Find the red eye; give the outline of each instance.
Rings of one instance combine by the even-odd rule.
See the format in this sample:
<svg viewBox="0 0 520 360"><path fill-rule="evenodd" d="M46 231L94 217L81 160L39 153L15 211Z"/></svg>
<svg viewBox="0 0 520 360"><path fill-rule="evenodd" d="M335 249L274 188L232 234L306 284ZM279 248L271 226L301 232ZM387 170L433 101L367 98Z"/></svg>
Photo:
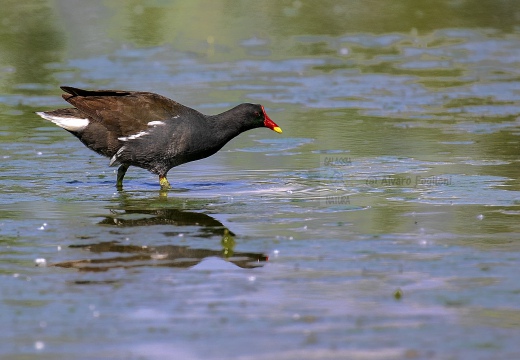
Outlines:
<svg viewBox="0 0 520 360"><path fill-rule="evenodd" d="M256 117L260 117L260 113L257 111L256 110L255 115Z"/></svg>

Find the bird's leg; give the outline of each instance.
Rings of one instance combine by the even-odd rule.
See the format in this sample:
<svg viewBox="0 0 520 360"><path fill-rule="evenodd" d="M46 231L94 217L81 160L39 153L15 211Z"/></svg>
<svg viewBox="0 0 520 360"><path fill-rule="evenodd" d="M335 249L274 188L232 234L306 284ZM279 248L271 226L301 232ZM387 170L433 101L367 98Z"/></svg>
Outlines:
<svg viewBox="0 0 520 360"><path fill-rule="evenodd" d="M161 188L161 190L166 190L171 189L171 187L166 177L166 175L159 175L159 181Z"/></svg>
<svg viewBox="0 0 520 360"><path fill-rule="evenodd" d="M123 164L118 168L117 177L117 179L116 186L118 190L122 190L123 188L123 179L129 167L129 165Z"/></svg>

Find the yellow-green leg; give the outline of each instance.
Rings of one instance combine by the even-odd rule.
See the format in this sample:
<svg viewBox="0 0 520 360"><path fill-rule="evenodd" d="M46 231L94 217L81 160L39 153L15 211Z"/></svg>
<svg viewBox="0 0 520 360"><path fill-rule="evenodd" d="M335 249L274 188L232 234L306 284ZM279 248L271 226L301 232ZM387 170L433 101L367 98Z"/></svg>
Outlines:
<svg viewBox="0 0 520 360"><path fill-rule="evenodd" d="M123 179L129 167L129 165L123 164L118 168L117 177L117 179L116 186L118 190L122 190L123 188Z"/></svg>
<svg viewBox="0 0 520 360"><path fill-rule="evenodd" d="M161 188L161 190L166 190L171 189L171 187L165 175L160 175L159 177L159 181Z"/></svg>

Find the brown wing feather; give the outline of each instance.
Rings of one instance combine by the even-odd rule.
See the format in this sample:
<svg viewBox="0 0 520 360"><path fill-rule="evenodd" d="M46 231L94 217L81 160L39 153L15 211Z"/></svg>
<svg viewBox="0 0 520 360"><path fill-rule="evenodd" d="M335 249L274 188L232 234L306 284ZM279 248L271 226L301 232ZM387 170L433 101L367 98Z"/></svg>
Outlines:
<svg viewBox="0 0 520 360"><path fill-rule="evenodd" d="M92 119L102 124L110 132L117 134L117 137L128 136L147 130L149 121L165 121L173 119L190 111L195 111L184 106L170 99L154 93L144 92L135 92L115 90L103 90L91 91L68 87L61 88L68 93L62 95L65 100Z"/></svg>

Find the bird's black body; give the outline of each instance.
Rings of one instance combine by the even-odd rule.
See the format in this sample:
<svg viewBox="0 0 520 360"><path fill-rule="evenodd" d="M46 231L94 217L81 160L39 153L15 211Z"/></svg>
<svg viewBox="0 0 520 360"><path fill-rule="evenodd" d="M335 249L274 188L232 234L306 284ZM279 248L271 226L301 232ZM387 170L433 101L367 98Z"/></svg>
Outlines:
<svg viewBox="0 0 520 360"><path fill-rule="evenodd" d="M162 187L170 187L165 175L171 168L187 162L201 159L212 155L222 148L227 142L242 132L259 127L267 127L281 133L280 128L270 120L261 105L251 104L242 104L219 115L208 116L160 95L152 93L111 90L90 91L69 87L61 87L66 93L63 98L75 107L37 113L42 117L55 123L70 132L89 148L100 154L111 158L111 165L121 164L118 173L118 187L122 187L122 180L129 166L141 167L159 176Z"/></svg>

